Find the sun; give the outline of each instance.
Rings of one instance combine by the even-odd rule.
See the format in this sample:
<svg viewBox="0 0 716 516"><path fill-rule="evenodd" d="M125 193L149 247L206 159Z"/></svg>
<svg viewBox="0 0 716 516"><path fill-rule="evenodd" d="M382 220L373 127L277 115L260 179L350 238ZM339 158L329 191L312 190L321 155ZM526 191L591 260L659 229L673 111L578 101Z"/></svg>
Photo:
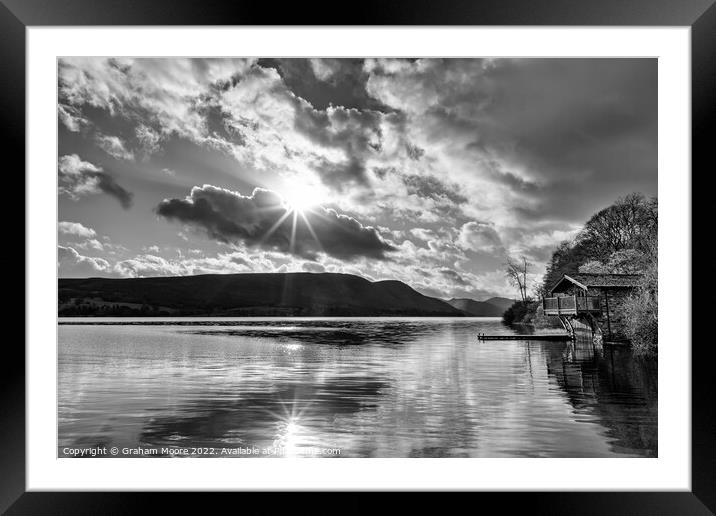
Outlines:
<svg viewBox="0 0 716 516"><path fill-rule="evenodd" d="M304 212L312 208L322 204L326 201L325 193L320 186L304 184L293 184L285 189L282 193L283 198L288 207L299 212Z"/></svg>

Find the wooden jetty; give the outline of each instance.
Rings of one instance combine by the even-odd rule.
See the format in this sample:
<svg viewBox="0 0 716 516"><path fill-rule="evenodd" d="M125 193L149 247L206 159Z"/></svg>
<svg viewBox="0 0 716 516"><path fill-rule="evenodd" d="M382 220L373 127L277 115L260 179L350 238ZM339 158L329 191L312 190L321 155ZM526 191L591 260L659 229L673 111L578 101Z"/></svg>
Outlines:
<svg viewBox="0 0 716 516"><path fill-rule="evenodd" d="M529 340L552 341L564 341L573 340L572 336L568 334L546 334L540 335L536 334L514 335L487 335L478 333L477 338L478 341L498 340Z"/></svg>

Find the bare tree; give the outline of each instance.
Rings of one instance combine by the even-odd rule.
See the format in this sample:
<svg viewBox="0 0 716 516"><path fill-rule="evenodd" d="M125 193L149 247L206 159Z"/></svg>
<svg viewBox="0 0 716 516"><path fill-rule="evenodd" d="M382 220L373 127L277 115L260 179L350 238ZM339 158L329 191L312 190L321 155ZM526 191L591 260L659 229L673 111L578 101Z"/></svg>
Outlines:
<svg viewBox="0 0 716 516"><path fill-rule="evenodd" d="M528 298L527 294L528 286L527 273L532 264L522 255L518 261L508 256L505 266L505 274L512 285L518 288L523 303L527 302Z"/></svg>

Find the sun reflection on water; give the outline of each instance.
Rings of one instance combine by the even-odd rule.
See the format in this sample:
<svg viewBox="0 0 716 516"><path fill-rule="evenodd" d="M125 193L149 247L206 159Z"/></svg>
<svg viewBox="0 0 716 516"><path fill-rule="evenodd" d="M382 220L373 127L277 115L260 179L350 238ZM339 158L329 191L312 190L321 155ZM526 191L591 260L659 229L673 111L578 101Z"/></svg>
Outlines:
<svg viewBox="0 0 716 516"><path fill-rule="evenodd" d="M308 446L309 430L304 424L301 424L302 418L312 402L305 403L300 401L295 397L292 401L288 402L281 399L278 404L281 410L281 413L269 411L272 416L276 418L276 432L273 445L277 450L277 454L287 457L294 457L299 455L302 447Z"/></svg>

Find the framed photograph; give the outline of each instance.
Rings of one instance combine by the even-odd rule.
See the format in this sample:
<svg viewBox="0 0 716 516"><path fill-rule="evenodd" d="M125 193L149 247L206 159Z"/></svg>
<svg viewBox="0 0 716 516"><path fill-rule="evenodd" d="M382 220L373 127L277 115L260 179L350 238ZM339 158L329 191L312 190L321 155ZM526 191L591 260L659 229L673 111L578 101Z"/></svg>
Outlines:
<svg viewBox="0 0 716 516"><path fill-rule="evenodd" d="M716 82L716 7L709 1L608 3L566 8L558 1L508 3L364 6L347 25L326 10L316 20L295 6L283 12L222 2L199 10L188 3L153 2L131 8L117 2L3 2L0 12L4 82L0 93L9 149L25 147L16 169L25 170L25 349L10 349L3 436L3 508L22 514L57 510L88 512L123 499L116 491L532 491L524 499L536 512L572 512L576 503L598 512L707 514L715 507L712 387L708 339L693 339L692 319L713 303L692 296L692 226L707 223L692 178L704 181Z"/></svg>

